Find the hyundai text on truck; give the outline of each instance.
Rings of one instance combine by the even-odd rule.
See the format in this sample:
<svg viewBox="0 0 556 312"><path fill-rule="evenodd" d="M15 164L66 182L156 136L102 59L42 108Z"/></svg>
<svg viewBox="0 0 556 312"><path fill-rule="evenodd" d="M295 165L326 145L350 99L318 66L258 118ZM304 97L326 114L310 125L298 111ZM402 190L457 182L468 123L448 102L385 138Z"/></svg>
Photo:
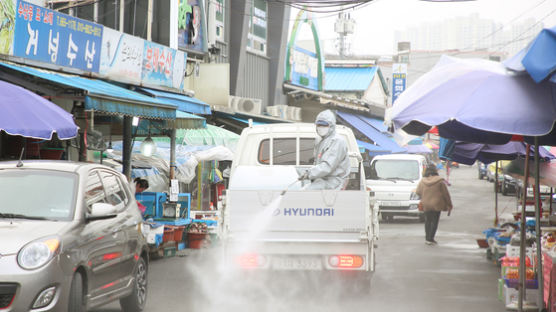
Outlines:
<svg viewBox="0 0 556 312"><path fill-rule="evenodd" d="M314 124L304 123L249 126L241 134L232 164L230 179L222 214L221 231L227 260L242 269L281 271L290 271L294 270L332 272L353 271L347 275L356 276L357 285L370 286L371 275L374 270L374 241L378 235L378 223L369 202L362 160L354 135L349 128L337 124L336 130L347 142L351 168L348 185L343 190L305 190L298 180L299 173L313 166L313 152L317 136Z"/></svg>

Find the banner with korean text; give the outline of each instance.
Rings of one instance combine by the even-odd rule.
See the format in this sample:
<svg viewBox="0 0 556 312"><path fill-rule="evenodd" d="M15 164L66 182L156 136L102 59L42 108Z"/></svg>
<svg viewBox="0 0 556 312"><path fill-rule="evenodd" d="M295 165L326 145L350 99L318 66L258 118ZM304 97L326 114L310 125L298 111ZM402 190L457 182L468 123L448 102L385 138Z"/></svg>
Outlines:
<svg viewBox="0 0 556 312"><path fill-rule="evenodd" d="M15 37L13 51L14 56L30 59L52 64L98 73L99 69L101 44L102 42L103 26L38 6L22 0L18 0L16 5L15 20Z"/></svg>
<svg viewBox="0 0 556 312"><path fill-rule="evenodd" d="M392 85L392 105L394 105L396 100L400 94L404 91L406 87L407 69L407 64L403 63L395 63L393 65L392 76L393 74Z"/></svg>

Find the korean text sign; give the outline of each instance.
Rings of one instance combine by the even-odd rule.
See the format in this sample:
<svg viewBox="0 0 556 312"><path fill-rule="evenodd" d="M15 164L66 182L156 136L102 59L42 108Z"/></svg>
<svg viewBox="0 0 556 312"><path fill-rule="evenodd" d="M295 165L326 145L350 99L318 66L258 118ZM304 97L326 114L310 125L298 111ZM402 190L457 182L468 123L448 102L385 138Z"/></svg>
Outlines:
<svg viewBox="0 0 556 312"><path fill-rule="evenodd" d="M151 42L145 41L143 55L143 60L142 77L141 81L145 84L158 85L179 89L183 88L183 82L185 74L185 67L187 55L185 52L173 49Z"/></svg>
<svg viewBox="0 0 556 312"><path fill-rule="evenodd" d="M394 105L396 100L401 93L405 90L406 86L407 68L407 64L401 63L393 64L392 95L392 105Z"/></svg>
<svg viewBox="0 0 556 312"><path fill-rule="evenodd" d="M100 60L103 26L54 11L24 1L18 0L16 8L14 55L20 57L39 61L98 73Z"/></svg>

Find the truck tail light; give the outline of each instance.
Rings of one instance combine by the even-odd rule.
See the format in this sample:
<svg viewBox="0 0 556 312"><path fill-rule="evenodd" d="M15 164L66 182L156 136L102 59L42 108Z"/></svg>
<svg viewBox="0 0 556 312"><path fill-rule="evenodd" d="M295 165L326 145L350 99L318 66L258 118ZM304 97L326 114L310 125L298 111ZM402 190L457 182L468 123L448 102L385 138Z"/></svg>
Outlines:
<svg viewBox="0 0 556 312"><path fill-rule="evenodd" d="M248 253L240 255L236 258L237 264L242 268L255 268L263 266L265 263L265 257L257 254L255 253Z"/></svg>
<svg viewBox="0 0 556 312"><path fill-rule="evenodd" d="M335 255L333 256L329 256L328 262L332 267L341 268L358 268L362 266L364 261L362 257L357 255Z"/></svg>

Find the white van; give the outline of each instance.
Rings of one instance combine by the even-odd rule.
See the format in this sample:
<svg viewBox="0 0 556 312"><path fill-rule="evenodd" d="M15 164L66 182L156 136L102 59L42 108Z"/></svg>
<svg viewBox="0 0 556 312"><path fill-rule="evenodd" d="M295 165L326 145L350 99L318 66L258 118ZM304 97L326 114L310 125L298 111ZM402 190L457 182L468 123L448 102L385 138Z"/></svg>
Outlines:
<svg viewBox="0 0 556 312"><path fill-rule="evenodd" d="M427 164L425 157L421 155L411 154L389 154L376 156L371 160L369 178L367 181L367 186L379 207L382 220L391 220L396 216L411 216L418 217L423 223L424 219L424 214L418 210L418 205L420 200L419 196L415 193L416 188L422 177Z"/></svg>

